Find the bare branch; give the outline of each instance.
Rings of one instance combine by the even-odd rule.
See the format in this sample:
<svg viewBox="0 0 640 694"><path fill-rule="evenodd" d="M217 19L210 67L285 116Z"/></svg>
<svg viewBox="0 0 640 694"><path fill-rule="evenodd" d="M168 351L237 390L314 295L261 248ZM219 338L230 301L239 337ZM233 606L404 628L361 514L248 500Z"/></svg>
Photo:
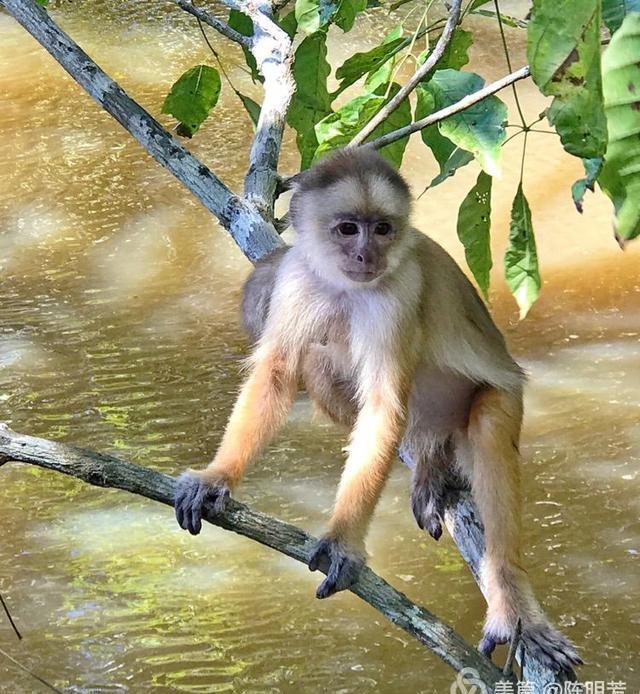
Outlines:
<svg viewBox="0 0 640 694"><path fill-rule="evenodd" d="M96 486L121 489L172 506L174 493L175 480L168 475L103 454L42 439L18 434L0 423L0 451L12 459L69 475ZM459 671L466 667L473 667L491 690L494 684L503 678L501 671L453 630L427 610L414 603L366 566L351 591L428 648L450 666ZM272 517L252 510L243 504L231 499L224 513L216 516L210 504L205 505L203 516L206 520L227 530L233 531L267 546L303 563L308 563L310 552L317 540L299 528Z"/></svg>
<svg viewBox="0 0 640 694"><path fill-rule="evenodd" d="M404 127L386 134L366 145L379 149L398 140L465 110L504 88L518 81L530 76L529 66L525 66L520 69L494 82L454 103Z"/></svg>
<svg viewBox="0 0 640 694"><path fill-rule="evenodd" d="M247 48L251 47L251 38L240 33L233 29L225 22L219 19L209 11L195 5L189 0L175 0L176 4L182 9L210 26L227 38Z"/></svg>
<svg viewBox="0 0 640 694"><path fill-rule="evenodd" d="M273 212L279 178L277 171L279 156L288 109L295 89L295 83L292 73L292 41L271 17L272 7L269 0L257 2L225 0L250 17L255 27L251 51L255 58L259 70L264 78L264 97L250 153L249 168L245 178L244 189L246 198L258 208L267 221L273 222Z"/></svg>
<svg viewBox="0 0 640 694"><path fill-rule="evenodd" d="M255 207L236 195L212 172L164 129L153 117L131 98L68 36L34 0L0 0L0 4L43 46L99 105L111 115L162 165L184 184L222 223L248 258L253 261L283 244L273 226L261 216Z"/></svg>
<svg viewBox="0 0 640 694"><path fill-rule="evenodd" d="M423 65L418 69L410 79L386 105L378 111L375 115L351 141L348 146L352 147L362 144L366 139L404 100L417 86L422 79L434 68L443 55L450 42L459 19L462 0L453 0L446 24L434 48Z"/></svg>

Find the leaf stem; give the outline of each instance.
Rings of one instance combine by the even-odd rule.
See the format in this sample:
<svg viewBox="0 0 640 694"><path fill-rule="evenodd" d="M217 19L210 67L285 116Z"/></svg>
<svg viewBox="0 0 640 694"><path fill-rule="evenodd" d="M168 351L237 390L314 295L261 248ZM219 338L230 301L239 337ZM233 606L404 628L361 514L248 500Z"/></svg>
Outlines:
<svg viewBox="0 0 640 694"><path fill-rule="evenodd" d="M527 143L528 139L529 131L528 127L523 129L524 135L521 163L520 172L520 185L522 186L523 182L526 153Z"/></svg>
<svg viewBox="0 0 640 694"><path fill-rule="evenodd" d="M231 80L224 66L218 53L211 43L205 32L204 26L199 16L195 16L201 33L206 44L214 56L223 75L231 88L239 98L241 96Z"/></svg>
<svg viewBox="0 0 640 694"><path fill-rule="evenodd" d="M496 12L501 39L509 72L513 72L510 56L503 25L502 18L499 7L498 0L493 0ZM524 129L528 128L522 109L515 84L512 84L511 87L513 91L516 107L518 112Z"/></svg>

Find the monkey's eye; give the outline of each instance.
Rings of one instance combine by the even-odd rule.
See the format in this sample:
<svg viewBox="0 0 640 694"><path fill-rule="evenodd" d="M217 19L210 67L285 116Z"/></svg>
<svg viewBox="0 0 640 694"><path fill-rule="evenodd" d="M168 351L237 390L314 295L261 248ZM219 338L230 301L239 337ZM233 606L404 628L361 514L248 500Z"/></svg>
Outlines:
<svg viewBox="0 0 640 694"><path fill-rule="evenodd" d="M358 234L358 227L356 223L350 222L341 222L337 228L339 233L344 236L352 236Z"/></svg>
<svg viewBox="0 0 640 694"><path fill-rule="evenodd" d="M377 235L385 236L391 232L391 225L386 222L381 222L376 225L374 230Z"/></svg>

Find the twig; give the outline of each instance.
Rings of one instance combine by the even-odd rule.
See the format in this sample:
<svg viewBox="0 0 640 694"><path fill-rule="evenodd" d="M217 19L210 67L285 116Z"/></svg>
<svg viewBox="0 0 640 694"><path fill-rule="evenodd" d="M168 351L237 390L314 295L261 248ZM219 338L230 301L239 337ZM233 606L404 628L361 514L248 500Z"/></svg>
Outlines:
<svg viewBox="0 0 640 694"><path fill-rule="evenodd" d="M391 132L373 141L366 145L379 149L389 144L412 134L464 110L517 81L530 77L529 65L524 67L494 82L454 103L404 127Z"/></svg>
<svg viewBox="0 0 640 694"><path fill-rule="evenodd" d="M398 92L365 126L349 143L350 147L362 144L366 139L402 102L417 86L422 79L434 68L444 53L451 39L459 18L462 0L453 0L446 24L434 48L423 65L418 69L410 79Z"/></svg>
<svg viewBox="0 0 640 694"><path fill-rule="evenodd" d="M25 666L14 658L7 652L0 648L0 654L4 655L7 659L11 661L12 663L38 681L50 690L58 694L62 694L64 693Z"/></svg>
<svg viewBox="0 0 640 694"><path fill-rule="evenodd" d="M6 603L1 593L0 594L0 602L8 619L10 624L19 640L22 640L22 636L14 621Z"/></svg>
<svg viewBox="0 0 640 694"><path fill-rule="evenodd" d="M252 44L252 38L244 35L231 28L227 23L219 19L210 12L193 4L190 0L175 0L176 4L182 9L210 26L229 39L245 47L250 49Z"/></svg>
<svg viewBox="0 0 640 694"><path fill-rule="evenodd" d="M121 489L172 506L175 482L174 478L153 470L92 451L16 433L0 424L0 450L15 460L73 476L96 486ZM366 566L351 591L428 648L450 666L459 671L465 667L473 667L487 686L491 687L503 677L501 671L452 629L427 610L415 604ZM231 499L224 513L216 516L210 503L205 505L203 516L206 520L227 530L231 530L272 548L298 561L306 563L316 540L301 529L277 519L252 510L243 504Z"/></svg>
<svg viewBox="0 0 640 694"><path fill-rule="evenodd" d="M503 21L498 2L498 0L494 0L494 5L499 28L503 48L509 72L513 72L511 60L504 30ZM518 96L517 90L514 83L511 85L517 110L523 127L526 128L526 121Z"/></svg>

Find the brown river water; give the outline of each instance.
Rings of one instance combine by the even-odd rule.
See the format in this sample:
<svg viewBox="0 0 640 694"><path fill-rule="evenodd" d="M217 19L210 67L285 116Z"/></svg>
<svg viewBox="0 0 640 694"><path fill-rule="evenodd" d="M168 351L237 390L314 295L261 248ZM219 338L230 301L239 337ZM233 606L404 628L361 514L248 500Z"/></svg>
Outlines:
<svg viewBox="0 0 640 694"><path fill-rule="evenodd" d="M250 266L215 220L72 82L53 60L5 13L0 15L0 414L15 430L102 450L169 473L204 464L213 453L236 393L245 344L236 314L240 288ZM0 588L25 638L19 643L0 612L0 649L67 692L158 691L211 692L449 692L453 671L350 593L320 603L313 597L318 575L273 551L209 525L197 539L178 530L170 509L121 492L100 490L34 467L11 464L0 469ZM522 137L505 146L503 178L494 185L492 228L495 260L491 306L517 357L530 373L524 443L526 562L539 597L550 615L580 647L587 664L580 671L585 681L626 681L626 692L640 691L640 342L640 241L622 253L612 239L610 203L600 194L589 194L582 217L573 208L568 185L581 174L581 164L561 151L555 136L531 134L523 181L537 233L544 285L540 301L522 324L502 278L501 262L520 163ZM111 2L62 2L52 14L107 71L156 116L170 84L190 65L212 61L192 21L167 1ZM484 608L482 598L450 539L435 543L416 528L408 504L409 472L397 463L368 538L372 567L411 598L433 610L474 643L479 637ZM246 477L239 499L319 534L327 517L342 464L343 432L312 420L307 403L300 401L283 432ZM251 133L250 123L227 85L215 115L188 146L237 190L241 184ZM478 174L473 164L416 202L415 223L462 261L463 255L455 234L456 209ZM375 9L346 41L332 30L329 55L335 67L350 51L372 47L395 20ZM492 22L473 19L483 38L471 64L490 79L507 71ZM402 169L418 194L437 169L418 139L411 144ZM47 691L0 652L0 692ZM236 84L258 99L259 93L240 68L238 52L214 38ZM533 121L546 103L529 83L518 87L527 118ZM524 63L524 34L508 30L515 68ZM294 171L297 158L290 133L282 155L282 171ZM510 122L518 122L509 91Z"/></svg>

